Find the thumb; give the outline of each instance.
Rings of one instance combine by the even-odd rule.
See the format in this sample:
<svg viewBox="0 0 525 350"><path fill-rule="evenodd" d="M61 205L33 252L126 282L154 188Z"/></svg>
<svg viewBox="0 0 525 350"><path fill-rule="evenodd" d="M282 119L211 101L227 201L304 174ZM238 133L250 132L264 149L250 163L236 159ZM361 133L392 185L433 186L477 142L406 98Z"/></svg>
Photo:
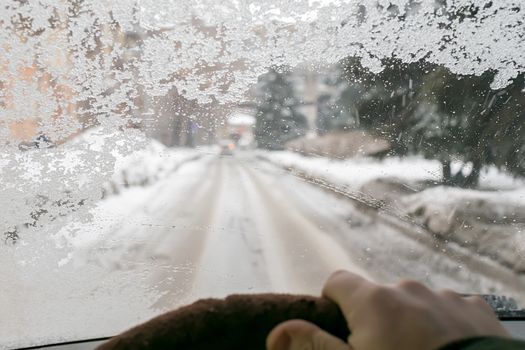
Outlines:
<svg viewBox="0 0 525 350"><path fill-rule="evenodd" d="M301 320L290 320L280 324L273 329L267 337L266 344L268 350L347 350L352 349L349 345L338 338L326 332L312 323Z"/></svg>

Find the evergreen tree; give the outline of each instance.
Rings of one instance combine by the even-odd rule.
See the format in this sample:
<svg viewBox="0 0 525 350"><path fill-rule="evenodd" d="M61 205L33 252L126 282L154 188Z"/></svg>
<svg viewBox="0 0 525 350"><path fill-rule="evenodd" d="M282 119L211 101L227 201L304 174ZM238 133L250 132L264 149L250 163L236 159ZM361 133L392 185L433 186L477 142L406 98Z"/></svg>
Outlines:
<svg viewBox="0 0 525 350"><path fill-rule="evenodd" d="M347 97L340 102L346 109L354 111L356 125L389 140L397 154L413 153L442 162L444 184L465 187L477 186L482 167L486 165L495 165L519 175L525 175L525 99L523 74L504 89L493 90L490 86L495 74L489 71L480 76L459 76L442 67L419 62L406 65L394 60L384 61L384 71L375 75L363 68L356 59L348 59L345 65L345 75L349 81ZM452 160L460 160L465 166L453 173L451 165Z"/></svg>
<svg viewBox="0 0 525 350"><path fill-rule="evenodd" d="M285 73L272 69L271 71L260 77L256 88L257 106L255 132L255 136L258 147L273 150L283 149L286 142L305 134L307 129L307 122L305 117L296 110L300 102L295 95L292 83L290 80L290 73Z"/></svg>
<svg viewBox="0 0 525 350"><path fill-rule="evenodd" d="M349 87L349 83L342 74L342 67L339 65L324 75L320 88L321 92L317 99L317 113L316 126L318 135L322 135L330 131L341 130L347 130L355 127L356 122L351 110L345 107L348 105L343 102L348 98L347 94L352 90Z"/></svg>
<svg viewBox="0 0 525 350"><path fill-rule="evenodd" d="M404 64L397 60L385 60L384 69L378 74L374 74L361 66L360 62L355 59L348 59L345 66L345 76L351 82L347 91L342 96L341 103L350 106L346 107L351 110L357 126L388 140L393 146L392 152L398 154L406 154L407 146L410 142L410 134L406 132L414 122L411 117L418 106L420 102L416 87L420 86L424 73L427 68L425 64Z"/></svg>
<svg viewBox="0 0 525 350"><path fill-rule="evenodd" d="M419 152L430 158L439 159L443 165L444 183L465 187L477 186L482 167L486 165L496 165L516 173L520 172L519 158L515 156L523 146L524 134L520 127L523 123L523 109L525 105L522 78L516 80L504 89L494 90L489 86L495 76L491 71L479 76L458 76L443 68L437 68L427 76L419 95L424 95L424 104L431 106L430 110L412 116L418 121L411 131L414 138L414 144L418 146ZM459 169L456 173L452 173L450 164L453 159L461 160L470 170Z"/></svg>
<svg viewBox="0 0 525 350"><path fill-rule="evenodd" d="M525 176L525 75L521 73L506 90L504 98L506 98L498 114L497 121L498 127L492 130L491 156L494 164L520 176Z"/></svg>

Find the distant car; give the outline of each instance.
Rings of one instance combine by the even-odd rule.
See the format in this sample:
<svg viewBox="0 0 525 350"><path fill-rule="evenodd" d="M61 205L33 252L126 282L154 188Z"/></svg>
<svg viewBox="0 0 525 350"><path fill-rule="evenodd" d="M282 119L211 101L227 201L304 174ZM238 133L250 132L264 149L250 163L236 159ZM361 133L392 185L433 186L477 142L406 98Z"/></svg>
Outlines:
<svg viewBox="0 0 525 350"><path fill-rule="evenodd" d="M236 143L230 142L221 142L220 147L220 155L228 155L230 156L234 154L235 144Z"/></svg>

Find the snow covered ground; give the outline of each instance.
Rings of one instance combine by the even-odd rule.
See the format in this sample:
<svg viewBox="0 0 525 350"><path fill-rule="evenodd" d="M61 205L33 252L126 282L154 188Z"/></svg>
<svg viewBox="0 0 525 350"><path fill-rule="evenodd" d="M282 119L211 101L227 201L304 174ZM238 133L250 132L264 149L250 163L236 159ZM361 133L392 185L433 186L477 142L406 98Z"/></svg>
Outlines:
<svg viewBox="0 0 525 350"><path fill-rule="evenodd" d="M366 183L379 178L398 178L409 183L421 181L439 182L441 178L441 165L438 161L425 159L418 157L411 157L401 158L393 157L382 160L364 157L341 160L325 157L308 157L294 152L284 151L270 152L258 151L260 156L282 166L305 172L310 175L322 178L332 183L346 186L351 189L358 189ZM492 167L483 170L480 180L480 188L505 189L514 189L518 187L525 187L525 179L519 180ZM452 164L453 172L460 168L461 164L457 162Z"/></svg>
<svg viewBox="0 0 525 350"><path fill-rule="evenodd" d="M201 156L205 151L202 149L180 148L168 148L156 140L150 139L144 148L125 157L117 158L114 173L110 180L104 184L103 191L105 197L112 194L117 194L124 188L135 186L144 186L152 184L178 168L182 164L187 161L194 160Z"/></svg>
<svg viewBox="0 0 525 350"><path fill-rule="evenodd" d="M514 190L490 191L484 191L441 187L440 186L402 197L398 206L406 213L435 233L446 239L450 239L473 249L478 253L489 256L512 268L520 273L525 273L525 187L521 187Z"/></svg>
<svg viewBox="0 0 525 350"><path fill-rule="evenodd" d="M54 148L32 150L11 156L8 149L0 151L0 178L2 185L0 203L7 210L0 220L0 236L5 237L24 237L58 231L63 224L65 218L73 212L87 212L101 199L121 192L124 188L150 185L163 178L187 161L194 160L206 153L218 152L212 147L199 149L179 148L168 148L155 140L146 138L140 131L130 130L123 132L110 131L100 127L93 127L67 142Z"/></svg>
<svg viewBox="0 0 525 350"><path fill-rule="evenodd" d="M479 253L490 257L519 272L525 272L525 179L517 179L493 167L483 169L478 190L454 188L439 186L441 175L441 166L440 162L415 157L378 159L368 158L356 158L344 160L336 160L324 157L307 157L291 152L259 152L259 156L283 167L325 181L353 194L358 198L371 198L381 203L382 207L422 224L432 232L447 240L454 241ZM461 164L456 163L452 167L460 168Z"/></svg>
<svg viewBox="0 0 525 350"><path fill-rule="evenodd" d="M0 348L34 344L59 342L70 339L84 339L87 333L90 337L105 336L156 315L159 310L151 307L162 295L146 281L153 267L158 266L154 261L142 261L131 268L120 268L92 262L86 252L94 242L116 242L130 245L145 238L140 234L148 233L148 225L156 224L148 221L146 205L156 202L155 198L165 189L168 177L184 164L216 152L213 148L192 149L168 148L153 140L149 140L143 148L125 157L117 158L113 175L101 187L94 189L100 193L104 188L105 198L101 199L89 210L74 211L64 219L60 230L51 235L43 229L40 234L30 234L26 231L15 245L4 246L0 255L0 283L3 287L0 297L0 308L7 317L0 318ZM75 143L96 145L100 140L95 131L78 138ZM118 230L125 222L136 228L133 232ZM31 334L31 343L20 343L21 339L27 339L27 334ZM179 182L173 186L182 186Z"/></svg>
<svg viewBox="0 0 525 350"><path fill-rule="evenodd" d="M194 160L206 153L216 153L217 151L213 147L189 148L173 148L167 147L155 139L145 138L142 134L130 144L138 149L127 149L123 152L117 148L126 141L120 140L116 137L115 132L109 134L100 127L95 127L86 131L81 135L72 140L70 144L79 145L87 145L99 147L105 143L108 137L116 139L111 141L110 145L112 145L116 148L111 152L114 158L114 164L111 177L103 184L101 190L103 197L120 193L123 188L149 185L168 175L171 172L177 169L183 162Z"/></svg>
<svg viewBox="0 0 525 350"><path fill-rule="evenodd" d="M434 241L404 235L399 228L363 214L355 203L322 190L257 157L262 153L240 152L232 156L218 156L215 151L204 149L200 158L180 164L176 156L161 167L166 174L144 186L119 186L119 192L100 200L88 213L74 212L66 224L49 239L36 235L25 236L20 242L0 254L0 283L5 287L0 295L0 308L10 318L0 318L0 337L2 345L18 346L111 335L160 313L202 297L221 297L230 293L285 292L319 294L322 283L334 269L345 268L357 271L377 281L390 283L401 278L410 278L424 282L434 288L449 288L472 293L493 293L519 297L525 285L525 279L490 259L477 256L464 249L442 251ZM155 168L158 161L148 160L143 169ZM136 178L146 178L144 172Z"/></svg>

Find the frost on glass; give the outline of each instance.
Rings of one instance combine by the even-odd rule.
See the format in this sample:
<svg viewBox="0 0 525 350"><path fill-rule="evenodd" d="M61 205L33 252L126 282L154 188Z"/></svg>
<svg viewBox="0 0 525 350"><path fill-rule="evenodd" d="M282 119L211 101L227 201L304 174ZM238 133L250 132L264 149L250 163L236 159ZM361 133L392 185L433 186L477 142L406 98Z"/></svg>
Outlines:
<svg viewBox="0 0 525 350"><path fill-rule="evenodd" d="M337 1L328 3L303 1L266 3L198 1L193 2L148 0L139 2L81 1L77 2L55 1L40 2L16 1L2 5L1 22L2 69L0 73L2 115L0 133L2 141L2 200L11 212L2 219L2 232L16 234L16 226L21 223L33 223L35 216L48 218L47 228L59 223L61 216L77 209L87 209L98 194L102 182L111 174L114 161L109 149L124 154L138 146L128 143L119 148L111 136L98 148L87 145L71 145L66 141L85 128L96 125L107 132L126 129L143 113L143 96L163 96L173 89L184 98L204 104L214 100L224 104L238 101L257 77L271 66L295 66L304 62L334 63L348 56L360 57L362 64L373 72L381 72L383 58L395 57L407 62L423 60L445 66L455 73L479 75L488 70L497 71L492 87L501 88L525 69L525 55L514 54L525 51L523 36L523 12L514 1L485 2L457 1L381 1L366 3ZM132 47L122 39L131 30L142 32L144 37Z"/></svg>
<svg viewBox="0 0 525 350"><path fill-rule="evenodd" d="M349 57L357 57L364 67L375 73L383 71L383 59L396 58L407 63L423 61L448 68L452 73L480 75L488 70L496 72L491 88L500 89L525 70L525 24L523 7L518 0L481 1L467 0L443 1L439 0L315 1L223 1L207 0L185 1L166 0L118 1L101 0L85 1L36 1L19 0L0 2L0 209L0 234L7 244L1 246L0 269L17 271L28 264L41 264L34 276L47 269L67 269L58 263L67 261L68 248L56 235L66 225L71 225L72 216L84 223L91 223L90 210L98 200L109 194L108 185L118 161L147 145L143 130L136 126L155 122L155 100L171 94L181 97L187 105L203 106L203 110L228 107L241 100L260 75L277 66L328 65ZM88 270L85 275L96 280L100 271ZM95 138L82 138L87 129Z"/></svg>

